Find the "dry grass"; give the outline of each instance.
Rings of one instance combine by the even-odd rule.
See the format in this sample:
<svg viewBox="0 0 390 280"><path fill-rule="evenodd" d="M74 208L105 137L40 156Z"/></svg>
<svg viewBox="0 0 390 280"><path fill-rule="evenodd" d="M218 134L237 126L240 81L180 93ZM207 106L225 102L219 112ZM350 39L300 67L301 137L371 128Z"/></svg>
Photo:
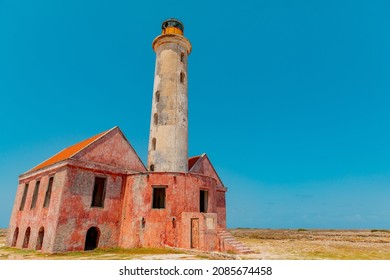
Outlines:
<svg viewBox="0 0 390 280"><path fill-rule="evenodd" d="M231 258L241 257L243 259L271 259L282 260L286 259L305 260L327 259L344 260L390 260L390 231L378 229L372 230L308 230L304 229L294 230L245 229L233 229L229 231L238 239L250 247L255 252L252 254L239 256L232 253ZM204 253L200 252L157 248L144 248L124 249L120 248L104 249L97 249L93 251L72 252L57 254L47 254L31 250L23 250L14 248L4 247L6 230L0 228L0 259L55 259L100 260L107 259L112 260L135 259L145 260L152 259L224 259L229 258L229 255L221 256L223 255Z"/></svg>
<svg viewBox="0 0 390 280"><path fill-rule="evenodd" d="M310 230L303 229L295 230L245 229L236 229L230 231L234 236L255 251L255 254L246 256L246 258L265 259L279 259L311 260L322 259L349 260L390 260L390 231L386 230Z"/></svg>

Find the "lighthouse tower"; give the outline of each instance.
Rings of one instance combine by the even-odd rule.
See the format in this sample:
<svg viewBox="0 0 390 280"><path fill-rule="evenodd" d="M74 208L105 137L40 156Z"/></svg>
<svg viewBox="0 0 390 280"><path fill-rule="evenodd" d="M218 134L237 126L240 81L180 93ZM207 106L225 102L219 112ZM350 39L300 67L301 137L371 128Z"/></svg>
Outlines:
<svg viewBox="0 0 390 280"><path fill-rule="evenodd" d="M191 51L191 44L188 39L184 37L184 26L178 19L168 19L162 23L162 34L154 39L152 46L156 54L156 59L151 117L148 156L148 171L175 172L188 172L188 105L187 58Z"/></svg>

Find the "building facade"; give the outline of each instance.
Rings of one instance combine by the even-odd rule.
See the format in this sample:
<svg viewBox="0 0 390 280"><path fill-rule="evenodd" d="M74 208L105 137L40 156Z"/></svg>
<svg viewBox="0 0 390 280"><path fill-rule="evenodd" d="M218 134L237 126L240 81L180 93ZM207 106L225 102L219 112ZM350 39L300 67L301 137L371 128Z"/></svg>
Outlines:
<svg viewBox="0 0 390 280"><path fill-rule="evenodd" d="M153 41L153 48L156 53L156 64L153 94L147 167L146 168L118 126L67 148L23 174L19 176L19 182L7 237L7 246L54 252L89 250L97 248L174 247L212 251L228 251L246 252L247 248L235 240L226 230L226 209L225 194L227 190L220 179L206 154L188 158L188 98L187 75L188 56L191 51L191 44L184 36L184 25L176 19L169 19L162 24L162 34Z"/></svg>

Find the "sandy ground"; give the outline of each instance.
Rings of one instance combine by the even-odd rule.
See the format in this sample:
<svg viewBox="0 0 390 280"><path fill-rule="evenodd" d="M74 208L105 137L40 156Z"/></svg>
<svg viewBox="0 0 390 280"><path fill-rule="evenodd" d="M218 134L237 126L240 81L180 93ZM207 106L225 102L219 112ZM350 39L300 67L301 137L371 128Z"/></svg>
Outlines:
<svg viewBox="0 0 390 280"><path fill-rule="evenodd" d="M165 249L151 249L147 250L139 249L128 249L98 250L86 252L73 252L61 254L46 254L30 250L24 250L4 247L5 241L6 229L0 229L0 259L112 259L116 260L123 259L138 259L142 260L171 259L181 260L192 259L257 259L280 260L301 260L332 259L339 260L348 259L352 260L356 259L369 260L390 260L390 231L384 230L281 230L259 229L233 229L229 231L239 240L244 243L254 251L252 254L241 255L231 254L219 254L190 251L177 251Z"/></svg>
<svg viewBox="0 0 390 280"><path fill-rule="evenodd" d="M230 232L239 240L255 251L255 254L250 254L242 257L249 259L271 259L282 260L286 259L301 260L331 259L340 260L355 260L359 259L364 260L390 260L390 231L384 230L290 230L249 229L234 229Z"/></svg>

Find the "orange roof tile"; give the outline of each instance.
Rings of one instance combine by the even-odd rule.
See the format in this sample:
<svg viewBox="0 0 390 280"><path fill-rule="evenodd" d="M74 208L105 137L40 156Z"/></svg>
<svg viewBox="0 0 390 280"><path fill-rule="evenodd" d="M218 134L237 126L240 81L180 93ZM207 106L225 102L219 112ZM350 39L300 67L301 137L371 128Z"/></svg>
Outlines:
<svg viewBox="0 0 390 280"><path fill-rule="evenodd" d="M32 169L29 171L35 171L37 170L48 166L59 162L69 158L77 153L102 136L109 131L106 131L99 134L85 140L76 144L66 148L61 151L45 161L36 166Z"/></svg>

